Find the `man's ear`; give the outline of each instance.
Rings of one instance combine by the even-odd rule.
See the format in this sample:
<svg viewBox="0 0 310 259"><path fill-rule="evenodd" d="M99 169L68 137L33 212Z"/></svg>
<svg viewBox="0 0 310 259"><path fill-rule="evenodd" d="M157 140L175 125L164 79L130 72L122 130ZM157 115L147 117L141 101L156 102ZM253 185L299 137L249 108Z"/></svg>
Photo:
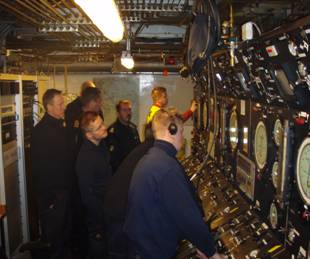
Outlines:
<svg viewBox="0 0 310 259"><path fill-rule="evenodd" d="M86 132L85 135L87 139L91 139L92 137L92 136L91 132Z"/></svg>

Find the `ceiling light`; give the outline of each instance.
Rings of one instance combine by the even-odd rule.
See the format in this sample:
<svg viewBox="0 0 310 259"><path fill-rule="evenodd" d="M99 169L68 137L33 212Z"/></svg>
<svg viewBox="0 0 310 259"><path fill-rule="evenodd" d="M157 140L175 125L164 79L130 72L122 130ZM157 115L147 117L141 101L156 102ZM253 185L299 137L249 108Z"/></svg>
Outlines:
<svg viewBox="0 0 310 259"><path fill-rule="evenodd" d="M124 67L128 69L132 69L134 66L134 61L132 56L130 52L128 51L123 51L122 54L121 59L121 63Z"/></svg>
<svg viewBox="0 0 310 259"><path fill-rule="evenodd" d="M78 4L81 8L98 28L102 32L104 36L111 40L113 42L118 42L122 40L124 32L124 26L119 14L117 7L114 0L74 0L76 4Z"/></svg>

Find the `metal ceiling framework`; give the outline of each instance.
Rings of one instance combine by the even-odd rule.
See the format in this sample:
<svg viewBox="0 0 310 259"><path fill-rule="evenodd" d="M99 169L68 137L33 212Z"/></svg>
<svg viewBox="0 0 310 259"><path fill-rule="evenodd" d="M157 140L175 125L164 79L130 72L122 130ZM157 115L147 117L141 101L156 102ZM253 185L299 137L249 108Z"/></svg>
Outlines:
<svg viewBox="0 0 310 259"><path fill-rule="evenodd" d="M17 51L31 59L31 57L39 57L51 63L94 62L110 62L126 48L125 40L128 36L131 40L131 48L134 58L139 62L162 62L166 56L175 58L177 64L182 63L185 54L193 6L197 0L115 0L119 10L126 29L125 39L121 42L114 44L107 40L80 8L71 0L0 0L0 26L5 33L5 48ZM310 0L300 0L296 1L286 0L259 1L255 0L218 0L222 21L229 19L229 7L232 3L234 10L234 16L235 25L239 26L242 22L252 19L258 21L265 26L273 26L289 17L299 16L310 11Z"/></svg>

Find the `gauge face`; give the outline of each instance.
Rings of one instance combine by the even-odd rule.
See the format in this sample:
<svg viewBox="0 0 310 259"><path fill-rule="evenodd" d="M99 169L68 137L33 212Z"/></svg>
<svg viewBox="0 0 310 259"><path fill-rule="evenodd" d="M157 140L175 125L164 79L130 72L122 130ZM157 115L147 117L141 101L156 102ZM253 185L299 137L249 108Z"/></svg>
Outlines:
<svg viewBox="0 0 310 259"><path fill-rule="evenodd" d="M270 211L269 214L271 227L274 229L276 229L278 224L278 213L276 205L273 202L270 207Z"/></svg>
<svg viewBox="0 0 310 259"><path fill-rule="evenodd" d="M281 122L280 119L277 119L274 124L273 135L275 143L279 148L282 139L283 133L283 127Z"/></svg>
<svg viewBox="0 0 310 259"><path fill-rule="evenodd" d="M254 144L254 150L255 158L257 165L259 169L263 169L266 164L267 158L267 151L268 147L267 136L266 128L265 124L261 121L257 124L255 131Z"/></svg>
<svg viewBox="0 0 310 259"><path fill-rule="evenodd" d="M238 120L236 111L235 110L231 112L229 123L229 134L230 144L233 151L237 148L238 142Z"/></svg>
<svg viewBox="0 0 310 259"><path fill-rule="evenodd" d="M275 188L277 189L278 185L278 179L279 175L278 171L279 165L278 161L275 161L272 167L272 181Z"/></svg>
<svg viewBox="0 0 310 259"><path fill-rule="evenodd" d="M205 130L207 128L208 124L208 110L207 103L203 103L203 118Z"/></svg>
<svg viewBox="0 0 310 259"><path fill-rule="evenodd" d="M309 206L310 204L310 137L309 137L304 140L299 148L298 153L296 167L296 176L298 188L300 194L304 202Z"/></svg>

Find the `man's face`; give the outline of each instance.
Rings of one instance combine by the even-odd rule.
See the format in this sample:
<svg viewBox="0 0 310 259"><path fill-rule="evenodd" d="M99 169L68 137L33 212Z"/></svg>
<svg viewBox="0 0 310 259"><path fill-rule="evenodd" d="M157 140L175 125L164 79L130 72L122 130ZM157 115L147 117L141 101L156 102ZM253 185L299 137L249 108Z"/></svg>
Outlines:
<svg viewBox="0 0 310 259"><path fill-rule="evenodd" d="M122 103L120 106L120 108L118 112L118 117L121 122L128 123L130 122L132 116L132 112L131 105L129 104Z"/></svg>
<svg viewBox="0 0 310 259"><path fill-rule="evenodd" d="M168 98L167 93L164 92L164 94L163 92L159 98L158 102L160 103L161 107L165 107L168 103Z"/></svg>
<svg viewBox="0 0 310 259"><path fill-rule="evenodd" d="M107 127L105 126L104 122L100 116L97 116L96 120L90 124L90 130L91 131L87 132L87 137L90 138L95 139L93 140L99 141L106 137L107 137L108 133L107 131Z"/></svg>
<svg viewBox="0 0 310 259"><path fill-rule="evenodd" d="M60 119L64 118L64 114L65 108L64 99L62 95L60 94L56 95L55 95L51 103L49 104L47 104L47 112L52 116L57 119Z"/></svg>
<svg viewBox="0 0 310 259"><path fill-rule="evenodd" d="M99 99L93 100L90 101L87 106L87 111L97 112L98 113L101 109L102 101L100 97Z"/></svg>

